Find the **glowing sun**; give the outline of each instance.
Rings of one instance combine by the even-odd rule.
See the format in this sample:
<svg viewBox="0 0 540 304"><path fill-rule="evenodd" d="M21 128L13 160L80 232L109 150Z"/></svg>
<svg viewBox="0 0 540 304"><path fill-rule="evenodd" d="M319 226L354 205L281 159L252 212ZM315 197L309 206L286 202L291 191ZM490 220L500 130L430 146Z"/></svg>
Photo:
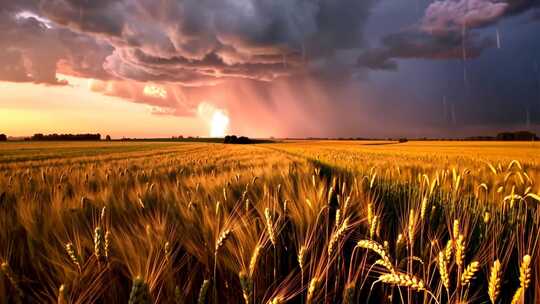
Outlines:
<svg viewBox="0 0 540 304"><path fill-rule="evenodd" d="M208 124L210 137L224 137L227 133L229 129L230 118L227 114L226 110L220 109L209 103L204 102L199 104L197 112L199 117Z"/></svg>
<svg viewBox="0 0 540 304"><path fill-rule="evenodd" d="M213 137L223 137L225 136L227 131L228 131L229 121L229 117L222 111L219 110L214 112L211 119L210 126L210 136Z"/></svg>

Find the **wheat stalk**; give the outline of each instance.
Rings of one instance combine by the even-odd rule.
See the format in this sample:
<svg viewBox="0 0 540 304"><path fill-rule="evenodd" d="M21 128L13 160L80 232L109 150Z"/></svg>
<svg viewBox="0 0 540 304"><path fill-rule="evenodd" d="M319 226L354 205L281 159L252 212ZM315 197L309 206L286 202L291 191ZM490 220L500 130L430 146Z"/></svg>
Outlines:
<svg viewBox="0 0 540 304"><path fill-rule="evenodd" d="M441 251L438 256L438 263L439 272L443 286L447 289L445 290L449 290L449 285L450 283L448 271L447 262L445 253Z"/></svg>
<svg viewBox="0 0 540 304"><path fill-rule="evenodd" d="M484 214L483 220L485 224L488 224L491 218L491 217L490 213L486 211Z"/></svg>
<svg viewBox="0 0 540 304"><path fill-rule="evenodd" d="M531 260L531 256L529 255L525 255L522 260L522 262L520 268L520 287L522 287L524 291L525 290L527 289L530 283L531 275L531 270L530 266Z"/></svg>
<svg viewBox="0 0 540 304"><path fill-rule="evenodd" d="M384 274L379 277L379 280L384 283L394 285L410 288L410 289L420 291L425 290L425 285L423 281L411 275L407 274L389 273L391 274Z"/></svg>
<svg viewBox="0 0 540 304"><path fill-rule="evenodd" d="M253 280L243 271L242 270L239 274L239 278L240 284L242 291L245 304L250 304L252 303L253 289Z"/></svg>
<svg viewBox="0 0 540 304"><path fill-rule="evenodd" d="M206 302L206 298L210 283L211 282L207 279L205 279L202 284L200 289L197 301L197 304L205 304Z"/></svg>
<svg viewBox="0 0 540 304"><path fill-rule="evenodd" d="M68 302L67 298L67 294L66 289L64 284L62 284L59 289L57 301L57 304L67 304Z"/></svg>
<svg viewBox="0 0 540 304"><path fill-rule="evenodd" d="M396 242L396 251L398 251L401 246L402 244L403 246L404 240L403 234L399 233L401 234L398 234Z"/></svg>
<svg viewBox="0 0 540 304"><path fill-rule="evenodd" d="M347 284L344 290L343 300L343 304L355 304L354 299L356 288L356 286L354 282L350 282L352 283Z"/></svg>
<svg viewBox="0 0 540 304"><path fill-rule="evenodd" d="M150 299L150 296L148 286L141 276L137 276L133 281L133 283L128 302L128 304L148 304L152 303Z"/></svg>
<svg viewBox="0 0 540 304"><path fill-rule="evenodd" d="M445 247L444 254L444 258L445 256L446 263L450 263L452 257L454 246L453 242L450 238L447 243Z"/></svg>
<svg viewBox="0 0 540 304"><path fill-rule="evenodd" d="M350 194L345 200L344 204L342 210L343 208L343 213L346 213L348 209L350 202L351 198Z"/></svg>
<svg viewBox="0 0 540 304"><path fill-rule="evenodd" d="M166 241L163 248L164 250L165 257L168 261L170 259L171 251L171 246L169 242L167 241Z"/></svg>
<svg viewBox="0 0 540 304"><path fill-rule="evenodd" d="M343 222L341 226L333 233L330 239L328 247L328 254L330 257L333 253L335 249L336 244L342 239L345 233L345 232L348 228L348 223L349 219L347 217Z"/></svg>
<svg viewBox="0 0 540 304"><path fill-rule="evenodd" d="M465 258L465 242L464 235L460 234L455 243L455 258L456 264L460 267L462 266Z"/></svg>
<svg viewBox="0 0 540 304"><path fill-rule="evenodd" d="M500 292L501 269L501 267L500 260L496 260L491 268L490 274L488 291L489 297L492 303L493 304L495 304L496 301Z"/></svg>
<svg viewBox="0 0 540 304"><path fill-rule="evenodd" d="M22 303L22 299L24 295L24 294L18 282L18 280L16 276L10 266L7 262L3 262L0 266L0 273L4 274L7 278L9 282L10 282L16 293L15 301L19 304L20 303Z"/></svg>
<svg viewBox="0 0 540 304"><path fill-rule="evenodd" d="M371 219L370 230L370 238L373 239L377 231L378 221L378 216L373 216L372 221Z"/></svg>
<svg viewBox="0 0 540 304"><path fill-rule="evenodd" d="M104 236L102 228L98 226L98 227L95 228L94 235L94 253L98 260L102 260L105 255L105 243Z"/></svg>
<svg viewBox="0 0 540 304"><path fill-rule="evenodd" d="M339 208L336 210L335 217L335 227L339 227L341 218L341 211Z"/></svg>
<svg viewBox="0 0 540 304"><path fill-rule="evenodd" d="M272 217L269 207L265 208L265 212L266 225L267 231L271 242L274 247L276 246L276 236L274 230Z"/></svg>
<svg viewBox="0 0 540 304"><path fill-rule="evenodd" d="M251 277L253 276L255 269L257 265L258 258L260 254L261 245L257 244L254 249L252 253L249 265L249 273Z"/></svg>
<svg viewBox="0 0 540 304"><path fill-rule="evenodd" d="M303 244L298 251L297 259L300 268L302 273L303 273L304 268L305 264L305 260L306 248Z"/></svg>
<svg viewBox="0 0 540 304"><path fill-rule="evenodd" d="M183 304L184 302L184 297L183 297L181 288L177 285L175 286L174 295L175 299L174 303L177 304Z"/></svg>
<svg viewBox="0 0 540 304"><path fill-rule="evenodd" d="M421 220L424 221L427 208L428 204L428 201L427 197L425 197L422 199L421 208Z"/></svg>
<svg viewBox="0 0 540 304"><path fill-rule="evenodd" d="M277 296L267 302L267 304L280 304L284 303L281 297Z"/></svg>
<svg viewBox="0 0 540 304"><path fill-rule="evenodd" d="M361 240L357 243L357 247L358 247L370 250L378 254L384 262L385 267L388 266L393 265L391 264L389 255L385 249L384 246L374 241L370 240ZM393 267L392 266L389 270L393 271Z"/></svg>
<svg viewBox="0 0 540 304"><path fill-rule="evenodd" d="M461 276L461 285L464 286L470 283L470 282L478 270L479 268L479 264L477 261L473 261L467 266Z"/></svg>
<svg viewBox="0 0 540 304"><path fill-rule="evenodd" d="M216 242L215 249L215 254L217 254L218 250L223 246L225 241L226 241L230 234L230 229L225 229L227 230L222 231L219 236Z"/></svg>
<svg viewBox="0 0 540 304"><path fill-rule="evenodd" d="M379 265L385 268L390 271L394 271L393 265L392 265L390 261L383 259L377 259L379 260L375 261L374 265Z"/></svg>
<svg viewBox="0 0 540 304"><path fill-rule="evenodd" d="M453 223L453 238L454 240L458 239L460 232L460 227L459 220L455 219Z"/></svg>
<svg viewBox="0 0 540 304"><path fill-rule="evenodd" d="M512 298L511 304L517 304L521 300L523 293L524 292L522 287L519 287L516 291L513 297Z"/></svg>
<svg viewBox="0 0 540 304"><path fill-rule="evenodd" d="M368 223L371 227L372 225L373 217L373 213L372 208L373 210L372 204L370 201L367 205L367 211Z"/></svg>
<svg viewBox="0 0 540 304"><path fill-rule="evenodd" d="M320 284L320 279L316 277L314 277L310 282L307 294L307 299L306 303L308 304L312 304L315 296L315 294Z"/></svg>
<svg viewBox="0 0 540 304"><path fill-rule="evenodd" d="M335 187L331 186L328 192L327 203L328 206L332 205L331 204L332 199L334 194L334 188Z"/></svg>
<svg viewBox="0 0 540 304"><path fill-rule="evenodd" d="M416 218L415 214L414 209L410 209L409 215L408 228L408 236L411 246L412 247L414 243L415 232Z"/></svg>
<svg viewBox="0 0 540 304"><path fill-rule="evenodd" d="M530 283L531 272L530 265L531 259L530 255L525 255L522 260L522 262L520 266L520 276L519 278L520 282L520 286L516 291L512 299L511 304L516 304L520 301L524 294Z"/></svg>
<svg viewBox="0 0 540 304"><path fill-rule="evenodd" d="M109 258L111 246L111 233L112 232L108 231L105 233L104 242L104 254L107 259Z"/></svg>
<svg viewBox="0 0 540 304"><path fill-rule="evenodd" d="M74 264L78 267L79 271L81 268L81 264L80 259L77 253L74 248L73 244L70 242L65 245L66 251L72 262Z"/></svg>

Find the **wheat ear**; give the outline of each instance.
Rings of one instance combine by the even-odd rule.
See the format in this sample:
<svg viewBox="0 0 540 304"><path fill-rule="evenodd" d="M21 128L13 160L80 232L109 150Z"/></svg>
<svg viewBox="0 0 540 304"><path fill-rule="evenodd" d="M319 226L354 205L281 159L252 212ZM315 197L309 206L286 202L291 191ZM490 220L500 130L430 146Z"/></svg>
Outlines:
<svg viewBox="0 0 540 304"><path fill-rule="evenodd" d="M450 282L449 277L447 265L447 261L445 253L441 251L438 256L438 264L439 272L443 286L447 289L445 290L449 290L449 286Z"/></svg>
<svg viewBox="0 0 540 304"><path fill-rule="evenodd" d="M336 245L343 237L345 233L345 232L348 228L348 224L349 220L347 217L340 226L332 235L329 242L328 249L328 256L330 256L334 253Z"/></svg>
<svg viewBox="0 0 540 304"><path fill-rule="evenodd" d="M265 214L266 226L269 237L271 242L274 247L276 246L276 238L274 230L273 221L271 213L269 208L265 208Z"/></svg>
<svg viewBox="0 0 540 304"><path fill-rule="evenodd" d="M70 259L74 265L78 267L79 271L81 268L81 264L79 256L75 250L73 244L70 242L65 245L66 251L67 252Z"/></svg>
<svg viewBox="0 0 540 304"><path fill-rule="evenodd" d="M522 262L520 266L520 286L516 291L512 299L512 300L511 304L516 304L520 301L524 294L530 282L531 271L530 266L531 259L530 255L525 255L522 260Z"/></svg>
<svg viewBox="0 0 540 304"><path fill-rule="evenodd" d="M226 241L230 234L230 229L225 229L227 230L222 231L219 236L216 242L215 249L215 254L217 254L218 250L223 246L225 241Z"/></svg>
<svg viewBox="0 0 540 304"><path fill-rule="evenodd" d="M18 282L18 280L16 276L11 268L7 262L3 262L0 267L1 273L5 275L10 283L14 289L16 293L15 301L18 303L22 303L22 299L24 295L24 294Z"/></svg>
<svg viewBox="0 0 540 304"><path fill-rule="evenodd" d="M477 261L473 261L467 266L461 276L461 285L464 286L470 283L470 282L478 270L479 268L479 264Z"/></svg>
<svg viewBox="0 0 540 304"><path fill-rule="evenodd" d="M500 260L496 260L491 268L490 274L488 291L489 297L492 303L493 304L495 304L496 301L500 292L501 269L501 267Z"/></svg>
<svg viewBox="0 0 540 304"><path fill-rule="evenodd" d="M102 228L98 226L98 227L95 228L94 235L94 253L95 255L98 260L102 260L105 255L105 246L104 248L105 243L104 236Z"/></svg>
<svg viewBox="0 0 540 304"><path fill-rule="evenodd" d="M315 301L313 301L318 288L319 288L320 282L319 278L315 277L310 282L307 294L307 299L306 303L309 304L311 304Z"/></svg>
<svg viewBox="0 0 540 304"><path fill-rule="evenodd" d="M149 304L151 303L148 286L144 281L142 277L138 276L133 280L133 283L128 302L128 304Z"/></svg>
<svg viewBox="0 0 540 304"><path fill-rule="evenodd" d="M412 290L420 291L425 290L425 285L423 281L411 275L407 274L389 273L391 274L384 274L379 277L379 280L384 283L399 286L406 287Z"/></svg>
<svg viewBox="0 0 540 304"><path fill-rule="evenodd" d="M206 302L206 298L210 283L211 282L207 279L205 279L202 284L200 289L198 297L197 304L205 304Z"/></svg>
<svg viewBox="0 0 540 304"><path fill-rule="evenodd" d="M243 296L245 304L250 304L252 303L253 291L253 280L243 271L242 270L239 274L240 285L242 289Z"/></svg>
<svg viewBox="0 0 540 304"><path fill-rule="evenodd" d="M57 301L57 304L67 304L68 302L67 297L67 293L66 288L64 284L62 284L59 289Z"/></svg>
<svg viewBox="0 0 540 304"><path fill-rule="evenodd" d="M254 273L256 266L257 266L258 258L260 254L261 246L258 244L257 244L252 253L249 265L249 273L250 277L252 277Z"/></svg>

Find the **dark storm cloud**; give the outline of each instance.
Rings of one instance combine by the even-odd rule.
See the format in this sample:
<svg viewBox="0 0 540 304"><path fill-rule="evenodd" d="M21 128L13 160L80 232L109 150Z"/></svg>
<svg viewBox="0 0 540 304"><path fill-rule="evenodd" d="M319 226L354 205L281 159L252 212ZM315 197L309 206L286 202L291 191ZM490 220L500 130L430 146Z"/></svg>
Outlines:
<svg viewBox="0 0 540 304"><path fill-rule="evenodd" d="M39 3L39 12L58 24L70 27L85 32L101 34L113 36L120 36L123 25L123 17L119 0L94 0L90 1L82 0L53 0L35 1Z"/></svg>
<svg viewBox="0 0 540 304"><path fill-rule="evenodd" d="M373 48L362 51L357 62L357 66L378 70L397 70L397 64L393 59L409 59L413 58L428 59L467 59L479 57L485 49L496 46L496 41L476 33L474 29L480 29L496 23L503 18L529 10L538 5L538 1L532 0L508 0L504 1L484 0L439 0L428 5L422 18L410 28L389 34L382 38L380 47Z"/></svg>
<svg viewBox="0 0 540 304"><path fill-rule="evenodd" d="M513 15L522 13L531 9L532 8L539 8L540 6L540 2L536 0L506 0L505 2L509 4L509 8L506 13L508 15Z"/></svg>
<svg viewBox="0 0 540 304"><path fill-rule="evenodd" d="M172 100L166 105L163 100L155 100L135 90L142 90L145 82L159 83L168 88L179 86L190 87L199 86L206 87L233 80L253 80L267 83L283 77L298 75L306 77L326 77L338 66L336 54L343 50L363 48L364 44L363 31L373 2L352 0L250 0L246 1L226 0L199 1L155 0L25 0L0 4L0 9L3 15L0 25L8 31L0 34L0 42L8 46L3 57L11 59L0 72L0 79L10 81L31 81L40 83L61 84L56 79L56 72L72 75L103 80L115 80L118 88L106 93L164 108L164 113L185 113L185 111L169 110L175 107L181 108L183 100ZM127 81L134 81L137 85L128 86ZM20 41L14 42L16 36Z"/></svg>
<svg viewBox="0 0 540 304"><path fill-rule="evenodd" d="M535 9L532 14L531 19L534 21L540 21L540 8L536 9Z"/></svg>
<svg viewBox="0 0 540 304"><path fill-rule="evenodd" d="M58 45L48 43L52 38L45 25L34 18L19 19L4 12L0 14L0 46L4 51L6 56L13 58L4 67L0 79L5 80L31 81L39 83L59 84L56 78L56 64L59 59ZM48 48L41 49L36 46L38 45Z"/></svg>
<svg viewBox="0 0 540 304"><path fill-rule="evenodd" d="M94 38L78 34L63 28L53 28L37 16L30 13L25 9L34 7L29 1L25 6L22 1L19 5L3 6L0 12L0 46L4 53L2 57L3 64L0 70L0 80L9 81L24 81L51 84L65 84L65 82L59 82L56 78L56 72L69 71L75 75L83 75L87 77L98 77L105 78L110 76L101 68L105 58L112 52L112 48L106 44L98 42ZM21 15L21 11L26 13Z"/></svg>
<svg viewBox="0 0 540 304"><path fill-rule="evenodd" d="M390 34L384 37L381 42L382 47L364 51L360 56L357 63L361 66L377 70L397 70L397 63L392 59L397 58L408 59L415 58L441 60L439 59L468 59L478 57L487 48L492 47L495 43L494 39L479 36L473 33L468 33L464 35L460 32L452 31L436 34L428 33L418 30L406 30L401 32Z"/></svg>
<svg viewBox="0 0 540 304"><path fill-rule="evenodd" d="M28 0L26 7L10 5L7 9L13 14L23 10L27 10L52 21L55 26L109 44L112 48L102 65L111 76L142 81L166 81L187 85L198 85L211 84L231 78L245 78L266 81L271 81L282 76L306 72L303 68L307 61L334 55L339 50L363 46L363 27L373 1L339 0L308 0L244 1L222 0L205 1L143 0L88 1L84 0Z"/></svg>

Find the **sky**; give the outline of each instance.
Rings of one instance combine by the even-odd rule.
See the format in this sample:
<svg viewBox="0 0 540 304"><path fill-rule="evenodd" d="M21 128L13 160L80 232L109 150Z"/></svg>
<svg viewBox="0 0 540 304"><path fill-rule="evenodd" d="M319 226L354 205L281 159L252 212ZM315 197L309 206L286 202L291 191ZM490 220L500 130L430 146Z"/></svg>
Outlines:
<svg viewBox="0 0 540 304"><path fill-rule="evenodd" d="M0 0L0 132L13 136L23 136L38 133L100 133L115 137L219 136L234 134L256 137L456 137L494 134L508 130L529 130L540 133L540 0L134 0Z"/></svg>

